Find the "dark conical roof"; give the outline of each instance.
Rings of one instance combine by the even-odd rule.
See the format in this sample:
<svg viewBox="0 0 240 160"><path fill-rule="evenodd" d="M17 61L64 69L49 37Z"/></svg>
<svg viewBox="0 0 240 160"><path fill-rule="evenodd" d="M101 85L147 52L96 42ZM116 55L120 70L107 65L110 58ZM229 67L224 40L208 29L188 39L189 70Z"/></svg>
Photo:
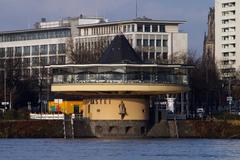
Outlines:
<svg viewBox="0 0 240 160"><path fill-rule="evenodd" d="M143 63L140 57L134 50L131 46L128 41L124 35L119 35L115 36L111 43L102 55L99 61L100 64L124 64L128 63L133 64L138 64Z"/></svg>

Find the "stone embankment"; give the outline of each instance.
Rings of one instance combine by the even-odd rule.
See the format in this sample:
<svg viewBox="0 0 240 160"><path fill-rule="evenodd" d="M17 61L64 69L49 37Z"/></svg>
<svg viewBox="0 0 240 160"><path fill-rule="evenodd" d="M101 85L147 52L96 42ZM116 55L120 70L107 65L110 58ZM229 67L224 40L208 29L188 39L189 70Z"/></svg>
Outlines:
<svg viewBox="0 0 240 160"><path fill-rule="evenodd" d="M240 120L230 121L224 121L216 120L212 121L190 120L185 121L162 121L151 128L147 134L147 138L208 138L240 138ZM59 120L44 121L30 120L25 120L23 121L0 121L0 138L63 138L64 134L63 121ZM79 120L74 122L74 138L78 138L95 137L88 122Z"/></svg>
<svg viewBox="0 0 240 160"><path fill-rule="evenodd" d="M228 121L220 120L209 121L193 120L188 120L184 121L162 121L159 123L153 126L151 130L148 133L148 137L157 138L178 138L176 137L183 138L215 138L219 139L221 138L225 139L232 138L240 138L240 121L238 120L232 120Z"/></svg>
<svg viewBox="0 0 240 160"><path fill-rule="evenodd" d="M0 138L64 138L64 132L63 121L57 120L19 120L17 121L0 121ZM93 137L93 135L89 126L85 121L80 121L76 120L78 121L74 121L74 137L77 138Z"/></svg>

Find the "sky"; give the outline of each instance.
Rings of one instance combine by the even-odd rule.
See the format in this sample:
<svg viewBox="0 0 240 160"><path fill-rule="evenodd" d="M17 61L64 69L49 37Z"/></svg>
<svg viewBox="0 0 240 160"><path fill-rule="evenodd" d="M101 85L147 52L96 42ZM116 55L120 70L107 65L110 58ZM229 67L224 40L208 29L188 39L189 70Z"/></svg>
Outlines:
<svg viewBox="0 0 240 160"><path fill-rule="evenodd" d="M20 29L32 28L33 24L38 21L43 17L47 18L47 20L58 20L62 18L79 16L81 14L88 16L99 16L104 17L111 21L116 20L126 20L135 18L136 12L136 0L0 0L0 31L6 31ZM138 16L140 17L145 16L149 18L163 20L184 20L188 23L181 25L181 31L189 33L189 49L197 51L200 56L202 53L202 49L204 33L207 32L207 18L209 7L213 7L213 0L138 0Z"/></svg>

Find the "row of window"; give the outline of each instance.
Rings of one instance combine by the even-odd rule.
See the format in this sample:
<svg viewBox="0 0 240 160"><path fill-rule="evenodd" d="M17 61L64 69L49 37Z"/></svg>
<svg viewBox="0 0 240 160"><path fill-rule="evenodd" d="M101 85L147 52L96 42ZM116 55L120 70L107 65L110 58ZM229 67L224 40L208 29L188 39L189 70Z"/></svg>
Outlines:
<svg viewBox="0 0 240 160"><path fill-rule="evenodd" d="M130 24L126 25L120 25L106 26L100 27L86 28L80 29L79 34L83 36L94 35L112 34L120 33L121 32L125 33L126 32L166 32L165 29L165 25L149 24L137 24L137 29L135 29L135 24Z"/></svg>
<svg viewBox="0 0 240 160"><path fill-rule="evenodd" d="M236 5L236 3L234 2L226 2L228 3L223 3L222 6L222 8L235 7Z"/></svg>
<svg viewBox="0 0 240 160"><path fill-rule="evenodd" d="M222 40L226 41L229 40L235 40L236 39L236 35L231 35L227 36L222 36Z"/></svg>
<svg viewBox="0 0 240 160"><path fill-rule="evenodd" d="M15 57L23 56L38 55L47 55L48 53L51 54L56 54L56 53L60 54L64 54L66 51L66 45L63 43L59 44L41 45L27 46L19 47L15 47L15 51L14 52L14 47L2 48L0 48L0 57L14 57L14 53L15 53ZM31 52L31 48L32 50L32 55Z"/></svg>
<svg viewBox="0 0 240 160"><path fill-rule="evenodd" d="M160 47L164 46L162 47L167 47L168 45L168 40L164 40L158 39L157 40L153 39L147 40L149 39L142 39L144 40L140 39L137 39L137 46L150 46L154 47L155 46Z"/></svg>
<svg viewBox="0 0 240 160"><path fill-rule="evenodd" d="M222 16L232 16L236 14L236 11L234 10L230 10L228 11L224 11L222 12Z"/></svg>
<svg viewBox="0 0 240 160"><path fill-rule="evenodd" d="M57 64L61 65L66 63L66 56L52 56L48 57L39 57L23 58L7 59L0 59L0 64L3 65L4 63L4 61L13 61L11 62L16 63L20 62L23 66L24 67L29 67L33 66L33 67L49 65L53 65Z"/></svg>
<svg viewBox="0 0 240 160"><path fill-rule="evenodd" d="M150 53L146 52L143 52L142 55L142 59L145 60L152 60L156 59L154 60L160 59L167 60L168 58L168 53L167 52L163 52L162 54L159 52L153 53L155 52L148 52Z"/></svg>
<svg viewBox="0 0 240 160"><path fill-rule="evenodd" d="M138 24L137 27L137 32L166 32L165 29L165 25L152 25L148 24L142 25L144 24Z"/></svg>
<svg viewBox="0 0 240 160"><path fill-rule="evenodd" d="M236 62L236 60L224 60L223 62L222 60L222 65L234 65Z"/></svg>
<svg viewBox="0 0 240 160"><path fill-rule="evenodd" d="M4 42L19 41L34 40L43 39L60 38L66 37L70 37L71 33L70 30L56 30L52 31L41 31L25 33L18 33L8 34L0 35L0 42Z"/></svg>
<svg viewBox="0 0 240 160"><path fill-rule="evenodd" d="M236 27L224 27L226 28L222 28L222 32L235 32L236 31Z"/></svg>
<svg viewBox="0 0 240 160"><path fill-rule="evenodd" d="M234 18L230 19L226 19L222 20L222 24L232 24L236 22L236 19Z"/></svg>
<svg viewBox="0 0 240 160"><path fill-rule="evenodd" d="M236 54L236 52L224 52L222 53L224 57L235 56Z"/></svg>
<svg viewBox="0 0 240 160"><path fill-rule="evenodd" d="M236 44L235 43L232 43L228 44L222 44L222 47L223 49L234 48L236 47Z"/></svg>

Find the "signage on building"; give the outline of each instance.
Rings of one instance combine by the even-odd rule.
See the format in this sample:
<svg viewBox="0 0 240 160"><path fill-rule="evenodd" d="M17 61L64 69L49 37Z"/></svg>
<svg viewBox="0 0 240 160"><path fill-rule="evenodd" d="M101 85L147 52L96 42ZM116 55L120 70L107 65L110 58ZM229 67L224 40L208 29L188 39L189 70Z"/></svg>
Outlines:
<svg viewBox="0 0 240 160"><path fill-rule="evenodd" d="M99 99L95 98L97 99L87 99L86 101L91 104L111 104L111 99Z"/></svg>

